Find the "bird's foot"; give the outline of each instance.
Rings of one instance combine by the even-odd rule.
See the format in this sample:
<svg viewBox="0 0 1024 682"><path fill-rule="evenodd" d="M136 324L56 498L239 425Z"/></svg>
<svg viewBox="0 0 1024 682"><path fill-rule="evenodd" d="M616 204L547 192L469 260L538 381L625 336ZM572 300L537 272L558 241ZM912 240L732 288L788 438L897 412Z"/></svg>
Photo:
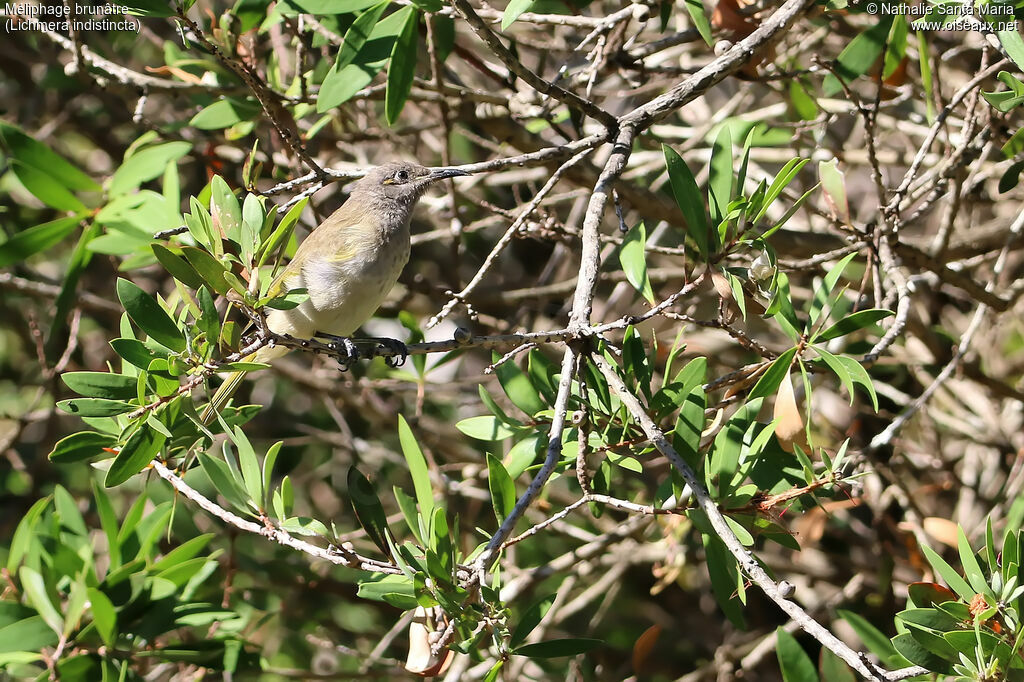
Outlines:
<svg viewBox="0 0 1024 682"><path fill-rule="evenodd" d="M377 338L376 342L391 354L383 356L386 365L391 368L396 368L402 366L408 358L408 349L405 343L393 338Z"/></svg>
<svg viewBox="0 0 1024 682"><path fill-rule="evenodd" d="M337 359L339 366L339 370L343 372L348 370L354 362L360 358L360 352L351 338L319 333L316 336L324 338L328 341L327 346L330 351L338 354Z"/></svg>

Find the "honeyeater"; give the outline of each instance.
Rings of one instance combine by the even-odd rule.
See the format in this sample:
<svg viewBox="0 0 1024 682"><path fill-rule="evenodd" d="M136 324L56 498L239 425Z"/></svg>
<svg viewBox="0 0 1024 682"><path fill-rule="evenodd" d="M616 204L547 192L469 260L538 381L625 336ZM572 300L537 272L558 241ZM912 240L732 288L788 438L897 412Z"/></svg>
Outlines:
<svg viewBox="0 0 1024 682"><path fill-rule="evenodd" d="M408 161L377 166L355 184L346 202L305 238L289 263L272 282L268 294L275 295L294 289L306 289L309 298L290 310L272 310L267 317L267 325L273 333L308 340L318 335L348 338L372 316L395 284L410 255L410 220L417 201L430 185L443 179L468 174L455 168L427 168ZM203 421L208 423L227 402L240 384L245 372L235 372L218 388L203 414ZM278 345L264 347L244 359L251 362L268 362L287 353L289 348Z"/></svg>

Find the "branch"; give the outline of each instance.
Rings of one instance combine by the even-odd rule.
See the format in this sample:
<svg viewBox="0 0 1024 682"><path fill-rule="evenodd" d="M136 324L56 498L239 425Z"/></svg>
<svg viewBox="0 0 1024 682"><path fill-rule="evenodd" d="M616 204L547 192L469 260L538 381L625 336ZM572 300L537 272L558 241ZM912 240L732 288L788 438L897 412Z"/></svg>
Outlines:
<svg viewBox="0 0 1024 682"><path fill-rule="evenodd" d="M744 547L728 525L717 504L711 497L695 473L669 442L662 431L649 416L638 399L626 386L611 366L600 355L592 354L589 359L596 365L627 409L659 452L668 459L690 488L700 507L707 516L716 533L754 583L791 618L805 631L838 656L866 679L882 682L888 679L885 671L870 663L815 620L797 604L787 598L749 550ZM928 671L921 667L915 674L923 674Z"/></svg>
<svg viewBox="0 0 1024 682"><path fill-rule="evenodd" d="M322 559L334 564L366 571L402 575L401 570L397 566L363 557L347 547L337 547L323 548L295 538L285 531L267 524L263 525L246 520L214 503L190 486L181 478L160 461L154 460L150 466L159 476L170 483L175 490L194 502L201 508L231 526L241 531L266 537L284 546L297 550L315 558Z"/></svg>
<svg viewBox="0 0 1024 682"><path fill-rule="evenodd" d="M466 21L474 32L501 61L508 69L536 91L553 98L589 116L602 124L607 130L616 130L618 123L614 116L593 103L542 78L527 68L511 53L466 0L452 0L453 6Z"/></svg>
<svg viewBox="0 0 1024 682"><path fill-rule="evenodd" d="M813 0L788 0L779 9L746 38L735 44L722 55L660 96L626 114L619 119L621 125L633 125L639 130L645 129L691 101L728 76L741 68L791 26L804 11L813 4Z"/></svg>

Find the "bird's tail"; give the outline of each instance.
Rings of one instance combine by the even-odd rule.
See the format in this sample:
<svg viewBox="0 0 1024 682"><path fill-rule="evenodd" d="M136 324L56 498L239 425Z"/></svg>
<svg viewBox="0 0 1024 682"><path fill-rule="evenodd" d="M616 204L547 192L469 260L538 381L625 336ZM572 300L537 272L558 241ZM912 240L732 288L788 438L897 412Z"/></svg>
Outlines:
<svg viewBox="0 0 1024 682"><path fill-rule="evenodd" d="M209 403L204 409L200 417L204 425L211 423L215 418L217 413L221 412L238 388L248 371L237 371L230 374L227 378L216 390ZM266 346L240 360L243 362L269 362L286 354L290 350L282 346Z"/></svg>

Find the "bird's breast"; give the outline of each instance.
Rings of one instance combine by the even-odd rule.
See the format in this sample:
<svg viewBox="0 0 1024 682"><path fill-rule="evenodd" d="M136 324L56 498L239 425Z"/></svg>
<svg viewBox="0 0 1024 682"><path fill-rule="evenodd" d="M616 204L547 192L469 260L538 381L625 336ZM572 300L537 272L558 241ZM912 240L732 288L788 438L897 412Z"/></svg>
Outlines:
<svg viewBox="0 0 1024 682"><path fill-rule="evenodd" d="M284 311L295 335L309 337L318 332L348 337L371 317L386 297L398 279L409 258L410 246L408 231L382 243L365 245L362 249L350 250L342 256L327 254L310 254L297 276L285 284L290 288L306 288L310 298L291 311Z"/></svg>

